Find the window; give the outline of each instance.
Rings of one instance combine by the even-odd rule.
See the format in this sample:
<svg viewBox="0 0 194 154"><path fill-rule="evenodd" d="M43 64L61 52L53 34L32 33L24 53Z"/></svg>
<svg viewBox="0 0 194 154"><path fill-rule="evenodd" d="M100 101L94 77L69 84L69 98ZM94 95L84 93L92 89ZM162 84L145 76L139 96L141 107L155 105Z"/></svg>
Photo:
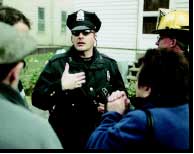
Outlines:
<svg viewBox="0 0 194 154"><path fill-rule="evenodd" d="M169 8L169 0L144 0L144 11L158 11L158 8Z"/></svg>
<svg viewBox="0 0 194 154"><path fill-rule="evenodd" d="M38 31L40 32L44 32L45 30L45 12L44 8L39 7L38 10Z"/></svg>
<svg viewBox="0 0 194 154"><path fill-rule="evenodd" d="M66 23L67 15L66 11L62 11L61 14L61 32L66 32Z"/></svg>
<svg viewBox="0 0 194 154"><path fill-rule="evenodd" d="M158 13L158 9L160 8L164 8L168 9L169 7L169 0L144 0L143 15L143 34L151 34L153 30L155 30L157 22Z"/></svg>
<svg viewBox="0 0 194 154"><path fill-rule="evenodd" d="M4 5L3 4L3 0L0 0L0 6Z"/></svg>
<svg viewBox="0 0 194 154"><path fill-rule="evenodd" d="M156 29L157 17L143 17L143 32L144 34L148 34L152 32L152 31Z"/></svg>

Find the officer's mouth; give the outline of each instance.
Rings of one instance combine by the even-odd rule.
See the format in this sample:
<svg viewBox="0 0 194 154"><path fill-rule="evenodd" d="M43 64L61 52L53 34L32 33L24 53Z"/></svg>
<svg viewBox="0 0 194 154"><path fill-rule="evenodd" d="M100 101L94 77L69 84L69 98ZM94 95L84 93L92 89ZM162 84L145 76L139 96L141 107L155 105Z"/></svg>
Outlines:
<svg viewBox="0 0 194 154"><path fill-rule="evenodd" d="M86 44L83 42L78 42L77 44L78 46L82 46Z"/></svg>

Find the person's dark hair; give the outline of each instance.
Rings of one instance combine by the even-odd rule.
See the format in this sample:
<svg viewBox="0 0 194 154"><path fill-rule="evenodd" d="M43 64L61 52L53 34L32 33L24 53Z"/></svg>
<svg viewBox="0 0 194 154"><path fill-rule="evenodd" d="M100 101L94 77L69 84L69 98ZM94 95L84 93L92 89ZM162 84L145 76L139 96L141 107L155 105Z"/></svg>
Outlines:
<svg viewBox="0 0 194 154"><path fill-rule="evenodd" d="M179 104L188 103L189 99L189 65L188 61L185 57L184 54L174 52L169 49L148 49L145 55L141 60L142 63L140 71L138 75L138 87L145 86L151 87L151 93L149 97L150 100L153 100L154 103L157 103L161 105L160 103L165 106L173 106Z"/></svg>
<svg viewBox="0 0 194 154"><path fill-rule="evenodd" d="M14 8L7 6L0 6L0 21L6 23L10 25L13 25L21 21L29 27L29 29L31 28L29 20L22 12Z"/></svg>

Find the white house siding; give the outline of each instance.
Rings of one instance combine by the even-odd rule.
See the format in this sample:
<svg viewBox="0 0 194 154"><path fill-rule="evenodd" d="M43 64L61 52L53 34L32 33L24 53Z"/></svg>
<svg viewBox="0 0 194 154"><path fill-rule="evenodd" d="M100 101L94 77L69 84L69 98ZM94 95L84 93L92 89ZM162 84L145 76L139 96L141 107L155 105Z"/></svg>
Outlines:
<svg viewBox="0 0 194 154"><path fill-rule="evenodd" d="M49 2L51 1L45 0L34 0L30 1L22 0L4 0L3 3L5 5L11 6L16 8L20 10L29 18L32 25L31 25L32 27L31 32L34 36L38 42L39 45L50 44L51 44L51 33L50 20L49 22L50 16L50 11ZM38 26L37 28L38 22L38 7L41 7L45 8L45 32L39 33L38 30Z"/></svg>
<svg viewBox="0 0 194 154"><path fill-rule="evenodd" d="M142 35L143 4L144 0L29 0L31 1L23 0L3 0L3 4L11 6L20 9L31 20L32 26L31 33L35 36L38 41L39 45L43 47L48 46L60 46L64 45L68 46L71 45L70 32L67 27L66 33L61 33L61 10L65 11L69 14L79 9L84 9L90 11L95 11L100 18L102 22L102 26L100 30L97 35L97 44L101 52L103 52L111 56L116 59L128 60L130 65L134 60L135 62L136 53L144 53L147 48L156 47L155 43L157 35L150 34L150 35ZM38 32L38 7L42 7L45 8L45 32ZM189 0L170 0L170 8L183 9L189 10Z"/></svg>
<svg viewBox="0 0 194 154"><path fill-rule="evenodd" d="M20 10L30 19L31 25L32 27L30 32L36 39L38 43L39 47L46 47L46 48L50 47L61 46L67 44L68 40L66 40L66 33L61 33L61 12L62 10L66 11L71 10L72 5L71 7L72 1L70 0L57 0L59 1L51 0L33 0L29 1L25 0L4 0L2 5L6 5L14 7ZM45 10L45 31L43 32L38 32L38 7L43 7Z"/></svg>
<svg viewBox="0 0 194 154"><path fill-rule="evenodd" d="M66 32L61 32L61 12L66 10L67 14L71 13L72 7L72 1L70 0L53 0L53 4L50 6L54 9L52 11L53 17L51 18L51 22L53 25L53 44L57 46L69 45L70 43L70 31L69 33L67 26L66 28Z"/></svg>
<svg viewBox="0 0 194 154"><path fill-rule="evenodd" d="M189 10L189 0L173 0L174 3L173 4L174 8L177 9L182 9L190 11Z"/></svg>

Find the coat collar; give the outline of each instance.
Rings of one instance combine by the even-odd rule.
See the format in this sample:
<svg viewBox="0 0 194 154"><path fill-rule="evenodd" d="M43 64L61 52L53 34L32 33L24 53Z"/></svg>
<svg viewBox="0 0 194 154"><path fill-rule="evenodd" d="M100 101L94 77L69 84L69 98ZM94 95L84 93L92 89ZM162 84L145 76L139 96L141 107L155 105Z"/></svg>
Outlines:
<svg viewBox="0 0 194 154"><path fill-rule="evenodd" d="M102 56L96 48L94 47L93 51L93 55L91 61L85 62L87 61L85 61L80 57L79 56L77 53L77 51L73 46L66 52L68 53L66 53L69 58L69 60L68 60L70 64L74 66L79 66L77 65L81 66L86 64L88 66L92 69L94 67L95 70L97 66L98 64L98 68L100 68L104 67L104 61ZM88 65L89 64L91 65Z"/></svg>
<svg viewBox="0 0 194 154"><path fill-rule="evenodd" d="M28 108L26 103L22 97L19 93L18 91L14 90L11 86L1 83L0 84L0 95L1 95L6 99L10 101L11 103L23 106L24 107Z"/></svg>

